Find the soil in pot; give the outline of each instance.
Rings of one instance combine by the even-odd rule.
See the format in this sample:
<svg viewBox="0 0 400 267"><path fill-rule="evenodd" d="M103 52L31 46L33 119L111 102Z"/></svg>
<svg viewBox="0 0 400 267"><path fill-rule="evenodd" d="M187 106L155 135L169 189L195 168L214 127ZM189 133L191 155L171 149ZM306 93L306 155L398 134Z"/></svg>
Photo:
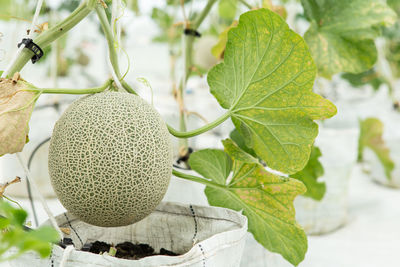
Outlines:
<svg viewBox="0 0 400 267"><path fill-rule="evenodd" d="M120 258L133 260L137 260L145 257L158 255L175 256L180 255L171 251L161 248L159 253L155 253L154 248L147 244L134 244L130 242L124 242L118 244L114 247L116 251L115 257ZM85 244L82 250L97 254L101 254L110 251L111 246L112 245L101 241L96 241L92 243Z"/></svg>

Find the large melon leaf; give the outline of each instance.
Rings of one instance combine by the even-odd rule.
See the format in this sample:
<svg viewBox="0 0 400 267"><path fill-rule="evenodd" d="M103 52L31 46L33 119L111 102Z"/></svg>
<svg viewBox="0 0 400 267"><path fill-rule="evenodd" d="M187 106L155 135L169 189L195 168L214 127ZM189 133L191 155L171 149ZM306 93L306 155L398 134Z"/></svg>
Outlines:
<svg viewBox="0 0 400 267"><path fill-rule="evenodd" d="M303 229L295 222L295 211L293 205L293 201L296 196L305 192L305 186L298 180L279 176L266 171L257 159L240 149L231 139L223 140L226 154L222 150L210 149L194 152L189 159L189 164L196 172L203 174L204 170L215 162L215 154L220 156L218 162L225 160L225 164L217 164L213 167L220 169L214 173L209 172L207 176L202 175L216 184L216 186L206 186L205 193L210 205L224 207L243 212L248 219L249 230L254 236L257 241L270 251L279 253L292 264L297 265L303 260L307 249L307 239ZM225 166L232 166L232 171L226 172ZM221 173L225 174L221 181Z"/></svg>
<svg viewBox="0 0 400 267"><path fill-rule="evenodd" d="M223 62L211 69L208 75L208 81L211 92L216 98L222 107L229 110L233 122L248 144L271 168L287 173L294 173L304 168L309 158L313 142L318 132L318 128L313 119L323 119L333 116L336 112L336 108L331 102L312 92L313 85L316 74L316 68L305 42L300 36L292 31L279 15L266 9L260 9L244 13L240 18L238 26L229 31L227 44Z"/></svg>
<svg viewBox="0 0 400 267"><path fill-rule="evenodd" d="M307 18L312 22L304 37L318 66L319 75L330 78L333 74L341 72L359 73L370 69L375 62L377 57L377 52L373 39L379 35L380 31L379 26L388 26L394 24L396 19L396 14L384 1L380 0L313 0L302 0L302 4Z"/></svg>

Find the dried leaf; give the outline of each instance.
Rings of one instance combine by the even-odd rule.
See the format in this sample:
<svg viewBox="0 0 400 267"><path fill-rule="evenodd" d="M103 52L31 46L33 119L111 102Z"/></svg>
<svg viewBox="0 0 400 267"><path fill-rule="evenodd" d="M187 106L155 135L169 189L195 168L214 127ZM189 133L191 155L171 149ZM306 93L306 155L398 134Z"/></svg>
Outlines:
<svg viewBox="0 0 400 267"><path fill-rule="evenodd" d="M24 90L29 88L29 84L20 80L16 82L16 83L9 79L1 79L0 82L0 156L9 153L21 152L27 140L29 129L29 122L34 105L40 93L26 91Z"/></svg>

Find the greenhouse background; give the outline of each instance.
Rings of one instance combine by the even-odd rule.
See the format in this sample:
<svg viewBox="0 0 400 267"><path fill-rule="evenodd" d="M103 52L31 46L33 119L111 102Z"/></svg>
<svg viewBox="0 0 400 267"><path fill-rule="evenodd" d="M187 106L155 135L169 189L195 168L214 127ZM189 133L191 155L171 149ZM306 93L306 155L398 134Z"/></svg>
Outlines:
<svg viewBox="0 0 400 267"><path fill-rule="evenodd" d="M337 114L331 118L317 121L319 132L315 140L316 150L312 150L306 176L311 174L315 188L321 196L298 196L294 201L297 221L307 235L308 247L304 260L297 266L303 267L400 266L398 251L400 244L400 211L396 207L400 200L400 113L399 46L400 42L399 19L394 11L400 10L400 1L369 0L364 3L369 14L354 14L354 23L367 26L355 30L361 35L368 31L375 32L369 41L376 43L377 58L368 67L354 74L345 71L344 63L357 64L351 59L353 50L340 55L345 59L314 59L319 71L313 87L314 92L331 101L337 108ZM118 26L121 30L121 42L117 45L121 72L128 71L124 78L146 102L154 106L164 120L173 127L179 128L179 105L176 99L176 90L184 73L182 29L186 17L193 16L207 4L205 0L185 0L183 16L180 1L141 1L125 0L119 8ZM291 29L303 37L312 24L304 13L303 5L319 1L298 1L294 0L264 1L218 0L198 30L201 36L194 41L193 57L194 67L184 89L188 129L197 129L223 115L225 110L210 92L207 75L212 66L223 60L211 52L221 38L220 33L232 24L243 13L249 11L248 4L255 8L263 6L283 16ZM44 50L45 56L35 64L28 63L21 72L21 78L40 88L87 88L98 87L108 78L112 77L112 68L108 56L108 46L95 13L88 16L66 34ZM81 96L69 94L42 94L36 103L29 124L29 141L19 154L30 170L31 178L35 180L53 215L63 214L66 210L54 193L48 173L48 149L54 125L70 104ZM38 1L0 0L0 70L5 70L17 52L17 46L29 27ZM0 184L8 182L18 176L22 181L7 187L3 195L19 203L28 213L29 227L35 228L49 219L34 189L29 194L24 170L15 154L0 156ZM288 267L293 265L277 253L270 252L255 240L251 233L243 234L246 242L226 254L232 256L243 251L239 267ZM204 192L206 186L173 176L162 202L178 203L186 207L211 206ZM195 151L206 149L225 149L222 140L230 137L235 126L229 119L214 129L188 140L188 146ZM39 16L36 31L44 31L70 14L81 1L69 1L47 0ZM334 11L333 5L343 6L343 15L348 16L362 0L326 1ZM174 163L179 168L187 169L187 163L179 164L175 159L182 158L179 139L173 139ZM29 258L25 255L16 263L0 261L0 267L28 266ZM295 179L297 174L287 174L265 167L271 173ZM216 266L205 257L200 265L170 265L175 266ZM329 60L335 61L338 68L329 73ZM176 226L169 225L163 231L184 231ZM192 170L184 170L191 175L199 175L192 166ZM221 226L216 223L209 231L217 231ZM172 21L162 16L162 11L170 14ZM171 28L176 30L174 39L170 40ZM384 7L389 10L385 15L378 14ZM196 222L196 234L199 227L204 224ZM66 266L79 266L67 261ZM327 11L320 17L327 16L332 15ZM359 42L364 42L367 37L363 36ZM354 36L342 38L358 38L353 31ZM143 265L119 265L124 266L147 266ZM193 246L198 241L193 238ZM106 1L111 10L112 4ZM0 235L0 253L2 248Z"/></svg>

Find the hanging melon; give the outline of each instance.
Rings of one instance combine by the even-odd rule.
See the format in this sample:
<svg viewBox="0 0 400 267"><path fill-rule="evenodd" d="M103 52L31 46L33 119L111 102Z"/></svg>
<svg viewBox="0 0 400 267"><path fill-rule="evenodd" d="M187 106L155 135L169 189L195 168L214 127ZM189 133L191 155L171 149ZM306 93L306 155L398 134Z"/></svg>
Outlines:
<svg viewBox="0 0 400 267"><path fill-rule="evenodd" d="M107 92L84 97L71 104L56 124L52 136L49 152L49 168L52 184L59 199L66 209L83 221L94 225L108 227L121 226L131 224L142 219L152 212L162 199L167 189L172 171L172 147L169 132L163 120L154 108L139 97L128 93Z"/></svg>

